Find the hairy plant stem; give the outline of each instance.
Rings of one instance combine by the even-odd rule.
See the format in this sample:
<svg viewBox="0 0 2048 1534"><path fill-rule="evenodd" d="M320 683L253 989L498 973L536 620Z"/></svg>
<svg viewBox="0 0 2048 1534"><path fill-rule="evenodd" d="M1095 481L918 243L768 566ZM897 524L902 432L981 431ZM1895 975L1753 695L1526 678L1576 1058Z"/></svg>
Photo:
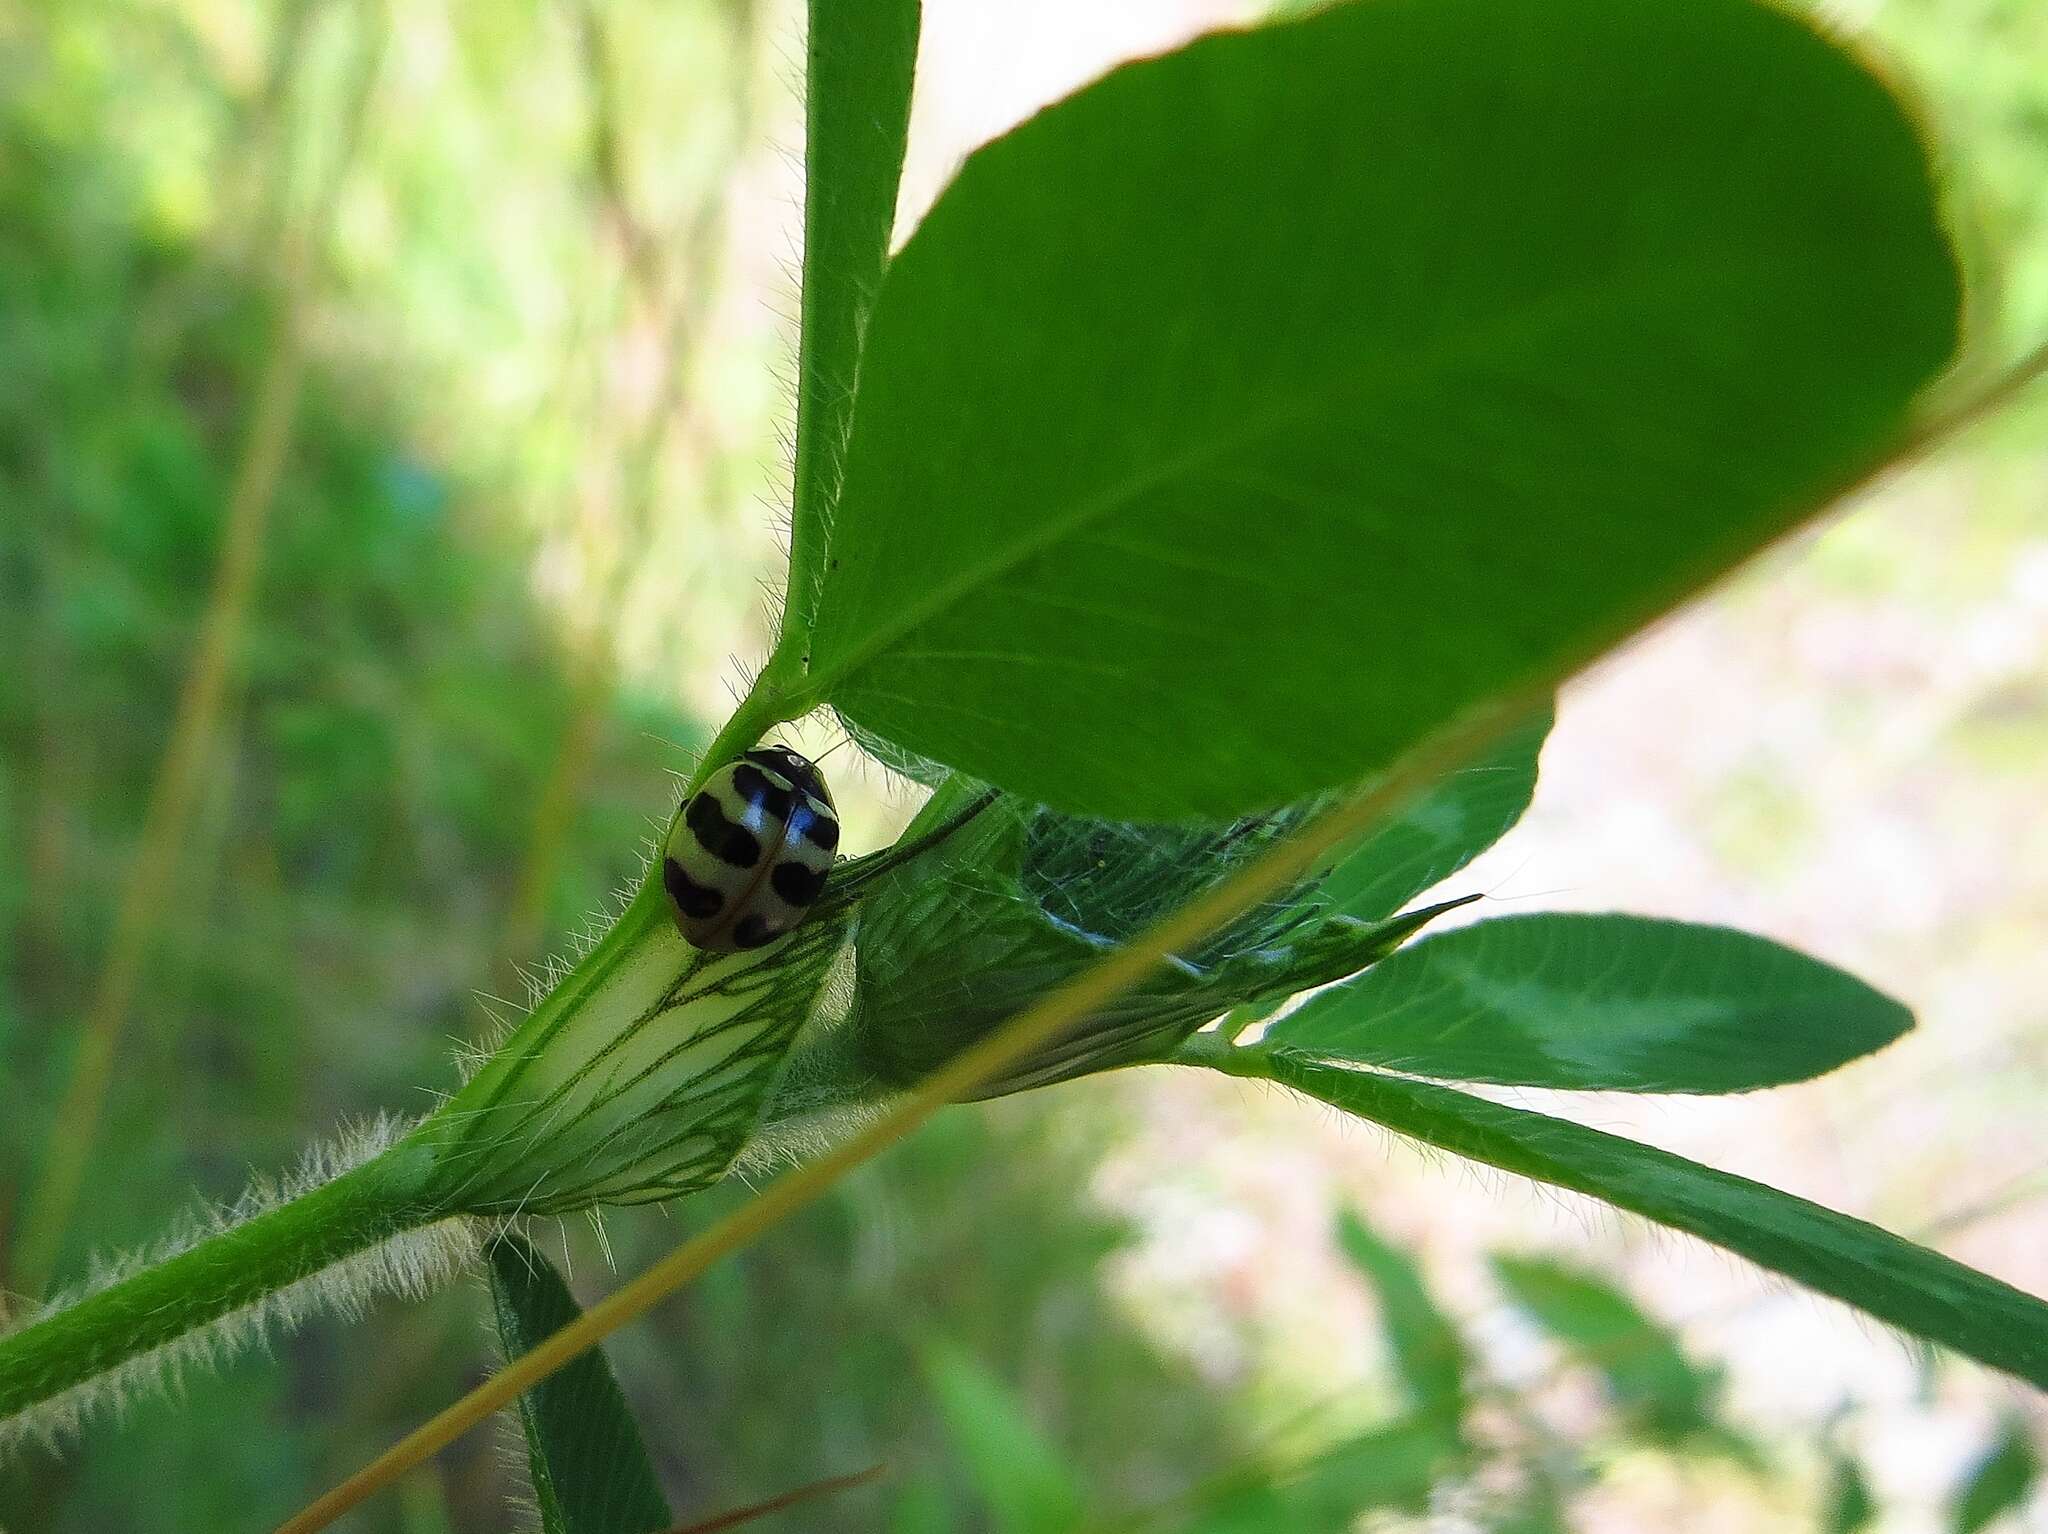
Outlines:
<svg viewBox="0 0 2048 1534"><path fill-rule="evenodd" d="M398 1140L355 1166L279 1203L260 1191L183 1248L0 1337L0 1443L28 1432L62 1433L88 1409L121 1398L135 1383L162 1386L190 1362L214 1359L276 1322L287 1325L316 1308L350 1308L377 1290L420 1293L467 1260L475 1229L425 1229L466 1216L484 1222L610 1203L679 1197L720 1180L748 1141L789 1044L812 1011L845 940L845 913L822 911L770 951L710 956L689 948L674 928L659 880L648 879L612 926L460 1090Z"/></svg>
<svg viewBox="0 0 2048 1534"><path fill-rule="evenodd" d="M435 1165L431 1151L404 1141L358 1167L88 1295L0 1339L0 1422L263 1300L288 1286L442 1213L427 1195Z"/></svg>
<svg viewBox="0 0 2048 1534"><path fill-rule="evenodd" d="M792 706L781 686L791 667L785 650L779 649L771 657L746 696L711 741L682 794L684 801L699 789L714 770L758 743L767 730L809 711L810 703Z"/></svg>

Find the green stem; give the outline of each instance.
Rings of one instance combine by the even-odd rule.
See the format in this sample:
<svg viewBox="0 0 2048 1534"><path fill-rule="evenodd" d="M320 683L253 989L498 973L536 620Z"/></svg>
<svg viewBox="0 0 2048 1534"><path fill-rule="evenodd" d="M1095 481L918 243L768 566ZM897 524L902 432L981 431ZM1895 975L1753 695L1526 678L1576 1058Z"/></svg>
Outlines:
<svg viewBox="0 0 2048 1534"><path fill-rule="evenodd" d="M1167 1063L1202 1067L1243 1078L1257 1080L1271 1079L1267 1056L1269 1052L1264 1045L1241 1046L1234 1043L1234 1036L1225 1031L1196 1033L1183 1041Z"/></svg>
<svg viewBox="0 0 2048 1534"><path fill-rule="evenodd" d="M425 1195L434 1165L431 1152L403 1143L357 1168L113 1284L0 1339L0 1421L118 1368L409 1228L425 1223L439 1213Z"/></svg>
<svg viewBox="0 0 2048 1534"><path fill-rule="evenodd" d="M787 645L779 645L746 695L706 749L684 793L685 802L717 768L754 746L770 728L808 712L809 705L794 708L782 684L792 668Z"/></svg>

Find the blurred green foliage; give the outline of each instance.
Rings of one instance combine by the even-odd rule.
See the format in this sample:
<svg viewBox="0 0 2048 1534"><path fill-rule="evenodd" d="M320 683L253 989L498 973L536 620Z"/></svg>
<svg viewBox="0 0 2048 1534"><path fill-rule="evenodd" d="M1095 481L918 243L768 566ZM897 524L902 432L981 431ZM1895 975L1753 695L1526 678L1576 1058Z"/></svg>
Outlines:
<svg viewBox="0 0 2048 1534"><path fill-rule="evenodd" d="M223 735L123 1077L123 1091L168 1087L199 1152L261 1162L289 1156L307 1124L401 1102L405 1088L444 1078L445 1034L470 1027L469 987L489 977L493 938L570 698L561 657L523 590L517 551L475 536L457 486L415 454L370 380L331 372L314 380L285 486L230 729ZM187 246L151 238L109 207L98 217L37 218L37 197L51 187L105 189L115 176L86 149L12 125L0 262L59 275L50 284L0 282L0 329L30 388L0 424L14 516L4 523L13 649L2 732L27 876L14 930L11 996L26 1029L60 1026L86 985L197 621L250 375L273 329L274 297ZM629 873L660 769L676 755L641 731L684 742L692 730L670 711L621 705L576 844L591 851L563 878L554 913L558 931ZM10 1051L25 1102L47 1102L61 1049ZM46 1129L30 1112L8 1120L17 1166ZM139 1174L159 1134L137 1134L107 1159ZM140 1125L160 1120L129 1102L120 1116ZM89 272L98 285L87 299L70 291ZM163 317L155 333L133 323L153 309Z"/></svg>
<svg viewBox="0 0 2048 1534"><path fill-rule="evenodd" d="M1958 1491L1952 1511L1951 1525L1956 1534L1976 1534L2025 1504L2042 1472L2042 1456L2031 1441L2029 1428L2024 1419L2015 1413L2002 1424L1997 1439L1975 1460Z"/></svg>
<svg viewBox="0 0 2048 1534"><path fill-rule="evenodd" d="M887 1462L887 1480L832 1501L833 1527L875 1528L913 1484L917 1501L945 1508L945 1529L1028 1528L1074 1486L1088 1489L1087 1511L1168 1499L1208 1466L1242 1453L1238 1404L1179 1360L1162 1355L1105 1284L1109 1265L1133 1233L1090 1209L1084 1179L1126 1126L1106 1098L1078 1113L1070 1094L1064 1112L1023 1100L947 1116L850 1179L814 1214L776 1232L708 1274L656 1318L651 1348L618 1360L658 1463L669 1474L679 1517L757 1501L815 1477ZM631 1270L747 1197L744 1187L722 1187L678 1207L679 1224L610 1221L622 1264ZM977 1424L975 1402L1002 1397L999 1419ZM998 1473L1028 1442L1033 1463ZM797 1514L769 1530L817 1527Z"/></svg>
<svg viewBox="0 0 2048 1534"><path fill-rule="evenodd" d="M500 943L537 805L577 698L559 633L530 593L531 538L491 515L503 484L450 466L422 428L414 380L346 344L324 347L302 403L230 710L124 1048L113 1103L64 1267L153 1238L194 1196L231 1197L254 1168L290 1164L308 1136L348 1117L422 1106L421 1088L450 1083L449 1042L483 1022L473 987L522 995ZM0 136L0 636L0 795L0 1206L10 1210L50 1131L81 1000L89 991L209 585L229 483L285 301L268 261L276 214L240 209L233 188L274 182L283 157L260 129L269 86L240 99L212 76L197 22L151 8L97 18L53 7L35 28L8 21ZM181 1407L152 1407L81 1459L26 1460L0 1481L0 1526L113 1530L236 1526L254 1505L281 1512L305 1486L445 1396L476 1366L476 1338L462 1300L370 1323L385 1369L359 1370L339 1328L319 1326L286 1345L282 1366L194 1384ZM694 727L670 705L622 695L608 706L563 860L546 878L546 930L569 932L628 875ZM167 163L182 154L217 171L220 226L194 231L188 199L203 190ZM162 91L134 101L136 53ZM167 1462L208 1469L167 1480L149 1471ZM284 12L286 34L316 9Z"/></svg>
<svg viewBox="0 0 2048 1534"><path fill-rule="evenodd" d="M1656 1324L1626 1295L1598 1276L1551 1260L1503 1255L1495 1259L1495 1276L1517 1307L1604 1380L1609 1400L1634 1430L1671 1446L1698 1444L1724 1435L1717 1422L1718 1374L1698 1367L1685 1354L1676 1339Z"/></svg>
<svg viewBox="0 0 2048 1534"><path fill-rule="evenodd" d="M2048 155L2048 11L2031 0L1885 0L1863 10L1881 63L1898 65L1907 93L1918 96L1947 162L1959 231L1980 292L1976 312L1980 336L1991 348L2009 356L2039 345L2048 333L2048 178L2042 174ZM2037 424L2043 407L2037 402L2005 425L2016 437Z"/></svg>

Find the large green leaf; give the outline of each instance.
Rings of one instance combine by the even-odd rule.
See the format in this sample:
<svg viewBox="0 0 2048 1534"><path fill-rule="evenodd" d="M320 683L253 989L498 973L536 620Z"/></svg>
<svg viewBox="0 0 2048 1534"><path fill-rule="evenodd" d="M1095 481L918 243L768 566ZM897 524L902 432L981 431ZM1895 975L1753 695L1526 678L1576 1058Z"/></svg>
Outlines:
<svg viewBox="0 0 2048 1534"><path fill-rule="evenodd" d="M1525 812L1535 789L1539 754L1553 719L1547 710L1501 740L1484 757L1452 772L1353 847L1322 882L1322 891L1337 909L1364 920L1380 920L1395 913L1416 896L1452 875L1504 835Z"/></svg>
<svg viewBox="0 0 2048 1534"><path fill-rule="evenodd" d="M1780 945L1740 931L1631 916L1547 913L1501 918L1438 934L1408 946L1342 986L1321 992L1274 1028L1274 1041L1305 1052L1446 1079L1566 1088L1699 1093L1739 1091L1807 1079L1887 1045L1912 1026L1908 1010L1847 974Z"/></svg>
<svg viewBox="0 0 2048 1534"><path fill-rule="evenodd" d="M1675 1335L1646 1315L1631 1298L1597 1275L1544 1259L1501 1255L1494 1259L1495 1274L1515 1304L1605 1380L1611 1397L1638 1430L1670 1444L1716 1428L1713 1406L1720 1389L1719 1377L1692 1364Z"/></svg>
<svg viewBox="0 0 2048 1534"><path fill-rule="evenodd" d="M545 1534L649 1534L670 1527L673 1521L637 1429L601 1349L593 1347L519 1397L519 1411L528 1449L528 1463ZM488 1256L497 1327L507 1359L519 1356L580 1315L579 1308L548 1260L524 1239L507 1233L492 1242Z"/></svg>
<svg viewBox="0 0 2048 1534"><path fill-rule="evenodd" d="M828 524L838 487L843 446L853 406L863 323L882 281L904 155L920 20L920 0L814 0L810 6L806 76L805 217L791 577L788 612L802 621L827 556Z"/></svg>
<svg viewBox="0 0 2048 1534"><path fill-rule="evenodd" d="M1117 71L976 153L891 264L869 324L834 545L797 705L823 701L898 744L1066 810L1143 820L1233 816L1360 778L1479 702L1549 684L1804 516L1885 453L1912 398L1952 354L1959 295L1920 144L1900 107L1866 68L1779 8L1744 0L1371 0L1255 31L1220 34Z"/></svg>
<svg viewBox="0 0 2048 1534"><path fill-rule="evenodd" d="M987 1505L994 1534L1064 1534L1078 1523L1086 1502L1077 1476L1051 1441L1039 1429L1015 1395L969 1355L947 1344L927 1343L921 1357L944 1427L977 1491Z"/></svg>
<svg viewBox="0 0 2048 1534"><path fill-rule="evenodd" d="M1519 1175L1588 1195L1714 1243L1912 1333L2048 1388L2048 1303L1878 1228L1791 1195L1613 1135L1435 1085L1330 1065L1290 1051L1248 1051L1224 1063L1233 1073L1265 1076L1422 1142Z"/></svg>
<svg viewBox="0 0 2048 1534"><path fill-rule="evenodd" d="M1390 1351L1407 1387L1412 1408L1420 1415L1438 1418L1455 1428L1464 1414L1467 1353L1458 1331L1427 1291L1418 1268L1407 1254L1378 1236L1353 1211L1343 1209L1337 1217L1336 1234L1339 1247L1372 1283L1380 1305L1382 1326Z"/></svg>

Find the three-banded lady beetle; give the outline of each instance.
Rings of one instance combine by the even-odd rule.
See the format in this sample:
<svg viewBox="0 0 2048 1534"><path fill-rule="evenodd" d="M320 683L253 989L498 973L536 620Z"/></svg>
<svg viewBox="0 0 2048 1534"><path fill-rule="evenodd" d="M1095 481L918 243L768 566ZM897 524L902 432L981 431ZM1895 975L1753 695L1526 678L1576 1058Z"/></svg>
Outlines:
<svg viewBox="0 0 2048 1534"><path fill-rule="evenodd" d="M663 846L662 873L678 928L689 943L706 951L724 953L760 947L794 928L819 896L835 860L841 830L831 798L817 767L802 755L777 745L748 751L713 774L687 804L671 828Z"/></svg>

